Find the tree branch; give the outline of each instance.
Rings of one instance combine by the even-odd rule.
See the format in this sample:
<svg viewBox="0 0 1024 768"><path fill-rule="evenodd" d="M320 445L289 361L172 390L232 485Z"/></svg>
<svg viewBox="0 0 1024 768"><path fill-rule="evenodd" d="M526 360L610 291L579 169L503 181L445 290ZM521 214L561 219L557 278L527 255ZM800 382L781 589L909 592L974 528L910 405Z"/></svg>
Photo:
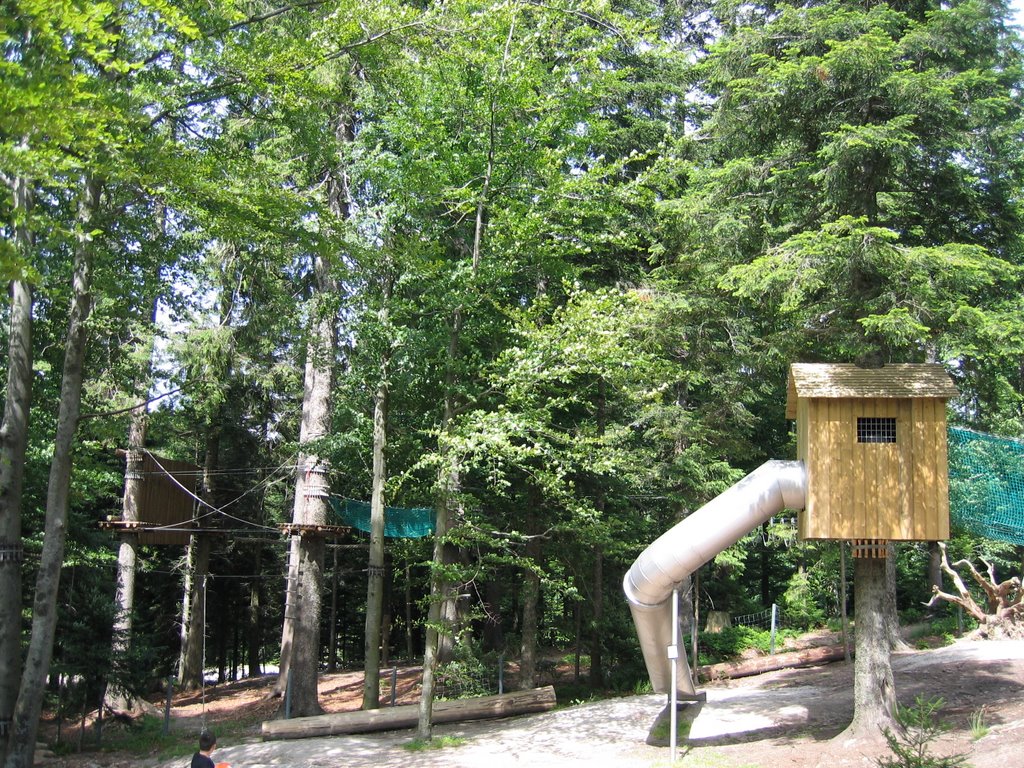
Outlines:
<svg viewBox="0 0 1024 768"><path fill-rule="evenodd" d="M941 600L959 605L965 610L974 618L980 622L983 621L986 615L975 602L971 597L962 597L941 591L938 586L933 586L933 596L926 605L929 608L935 607L938 601Z"/></svg>
<svg viewBox="0 0 1024 768"><path fill-rule="evenodd" d="M247 26L265 21L292 11L314 7L325 4L328 0L308 0L305 2L296 3L280 7L262 14L257 14L223 28L212 31L207 35L218 35L237 30Z"/></svg>
<svg viewBox="0 0 1024 768"><path fill-rule="evenodd" d="M130 412L147 406L152 403L179 392L183 388L179 387L160 394L143 401L130 406L110 411L83 414L79 419L83 420L92 418L113 416Z"/></svg>

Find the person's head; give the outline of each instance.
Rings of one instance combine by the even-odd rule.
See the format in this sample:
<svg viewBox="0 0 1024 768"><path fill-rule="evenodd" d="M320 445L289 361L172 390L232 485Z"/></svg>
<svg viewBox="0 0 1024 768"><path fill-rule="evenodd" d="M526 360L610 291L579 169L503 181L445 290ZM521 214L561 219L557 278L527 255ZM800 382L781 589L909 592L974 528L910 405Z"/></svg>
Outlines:
<svg viewBox="0 0 1024 768"><path fill-rule="evenodd" d="M212 731L207 730L203 730L199 737L199 747L201 752L208 752L212 750L216 744L216 737Z"/></svg>

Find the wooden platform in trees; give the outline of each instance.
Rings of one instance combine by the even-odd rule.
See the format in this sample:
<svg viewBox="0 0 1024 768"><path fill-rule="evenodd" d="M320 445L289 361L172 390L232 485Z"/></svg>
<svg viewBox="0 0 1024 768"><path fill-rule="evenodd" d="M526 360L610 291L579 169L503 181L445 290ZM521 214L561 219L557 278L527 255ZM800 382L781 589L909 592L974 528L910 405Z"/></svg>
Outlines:
<svg viewBox="0 0 1024 768"><path fill-rule="evenodd" d="M352 530L349 526L343 526L320 524L304 524L290 523L279 525L279 529L285 534L293 536L319 537L326 538L335 538L343 536Z"/></svg>
<svg viewBox="0 0 1024 768"><path fill-rule="evenodd" d="M415 704L372 710L326 714L317 716L263 722L261 731L264 740L295 739L402 729L417 726L419 706ZM553 685L525 691L467 699L448 701L436 701L433 706L432 722L436 724L494 718L547 711L554 708L556 701Z"/></svg>

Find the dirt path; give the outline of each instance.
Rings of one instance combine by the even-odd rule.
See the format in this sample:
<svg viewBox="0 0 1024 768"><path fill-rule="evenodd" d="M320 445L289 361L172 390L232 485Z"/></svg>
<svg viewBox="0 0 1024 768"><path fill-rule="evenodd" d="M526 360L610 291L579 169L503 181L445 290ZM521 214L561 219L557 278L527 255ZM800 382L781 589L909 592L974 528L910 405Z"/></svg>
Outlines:
<svg viewBox="0 0 1024 768"><path fill-rule="evenodd" d="M414 753L402 747L412 738L409 732L264 743L257 741L223 747L216 755L236 768L261 768L265 766L375 768L506 768L512 766L615 766L619 768L656 768L669 765L669 750L644 744L650 727L665 705L663 696L649 695L583 704L539 715L436 727L436 734L462 737L462 745ZM692 735L701 745L682 750L676 765L686 768L751 768L761 766L800 768L859 768L873 765L877 750L852 749L832 740L852 717L852 664L838 663L818 668L777 672L708 688L708 703L694 722ZM893 660L900 703L911 704L916 696L941 697L947 702L942 715L955 728L940 744L943 750L968 752L974 768L1009 768L1024 764L1024 641L962 642L946 648L897 654ZM989 733L973 742L970 730L971 715L980 711ZM182 768L185 760L161 765L161 768Z"/></svg>

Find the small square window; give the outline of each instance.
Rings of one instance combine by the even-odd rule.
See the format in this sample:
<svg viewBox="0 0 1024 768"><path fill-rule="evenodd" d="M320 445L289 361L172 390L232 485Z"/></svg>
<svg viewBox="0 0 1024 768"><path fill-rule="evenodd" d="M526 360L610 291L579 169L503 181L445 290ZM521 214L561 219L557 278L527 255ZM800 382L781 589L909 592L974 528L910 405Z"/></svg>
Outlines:
<svg viewBox="0 0 1024 768"><path fill-rule="evenodd" d="M857 417L857 443L896 443L896 418L882 417Z"/></svg>

